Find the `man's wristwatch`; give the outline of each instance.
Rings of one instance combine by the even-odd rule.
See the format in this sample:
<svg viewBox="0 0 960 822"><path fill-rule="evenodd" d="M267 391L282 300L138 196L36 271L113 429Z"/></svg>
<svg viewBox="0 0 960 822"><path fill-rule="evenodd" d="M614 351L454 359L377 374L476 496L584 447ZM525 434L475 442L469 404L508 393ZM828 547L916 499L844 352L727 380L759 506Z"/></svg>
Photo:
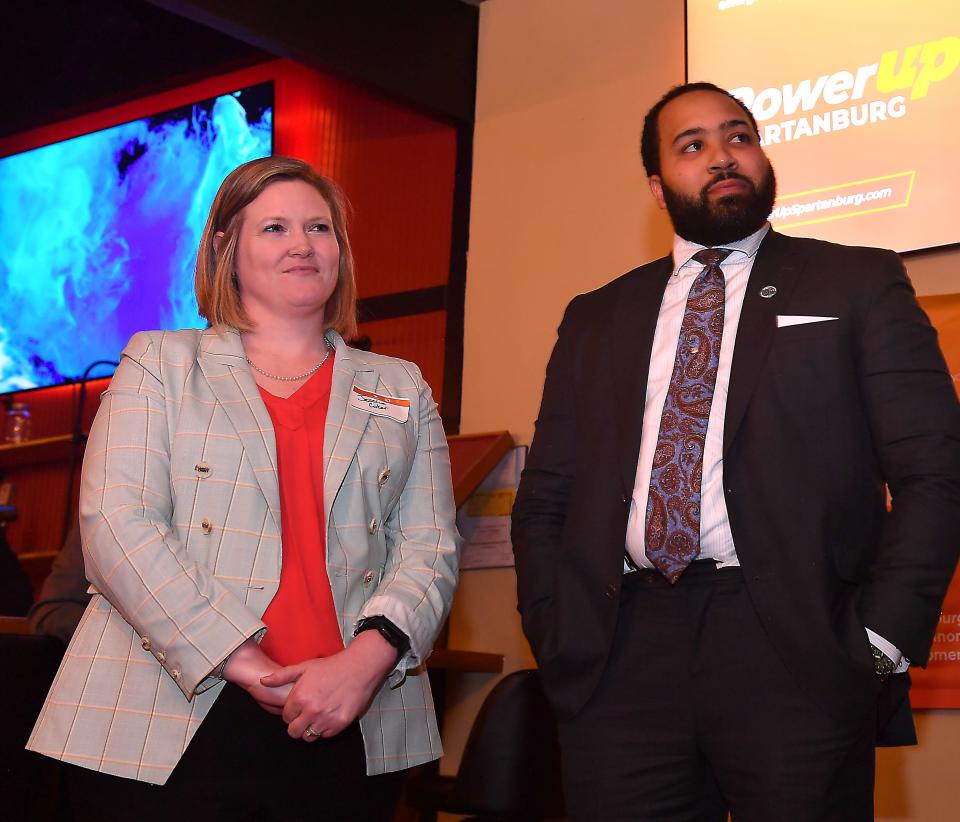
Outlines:
<svg viewBox="0 0 960 822"><path fill-rule="evenodd" d="M885 681L897 668L897 664L879 648L871 643L870 647L874 658L874 664L875 672L881 681Z"/></svg>
<svg viewBox="0 0 960 822"><path fill-rule="evenodd" d="M383 615L378 615L360 619L354 632L354 637L367 630L375 630L393 647L397 650L397 657L398 661L404 657L410 648L409 637L391 621Z"/></svg>

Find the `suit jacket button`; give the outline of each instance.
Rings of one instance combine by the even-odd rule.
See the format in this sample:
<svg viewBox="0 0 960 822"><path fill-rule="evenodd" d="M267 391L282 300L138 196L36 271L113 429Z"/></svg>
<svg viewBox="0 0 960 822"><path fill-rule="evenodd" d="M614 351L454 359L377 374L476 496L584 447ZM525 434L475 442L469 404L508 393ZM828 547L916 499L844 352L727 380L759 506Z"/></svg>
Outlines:
<svg viewBox="0 0 960 822"><path fill-rule="evenodd" d="M375 575L373 571L368 569L365 572L363 576L363 582L364 586L368 586L374 581Z"/></svg>
<svg viewBox="0 0 960 822"><path fill-rule="evenodd" d="M212 467L205 461L201 461L195 465L195 472L199 478L208 478L212 473Z"/></svg>
<svg viewBox="0 0 960 822"><path fill-rule="evenodd" d="M201 528L203 533L207 535L211 533L213 529L213 525L210 519L205 517L201 522Z"/></svg>
<svg viewBox="0 0 960 822"><path fill-rule="evenodd" d="M175 682L179 682L182 678L181 671L177 668L173 668L170 673Z"/></svg>
<svg viewBox="0 0 960 822"><path fill-rule="evenodd" d="M391 474L391 470L389 468L385 468L380 471L378 478L378 485L381 487L385 485Z"/></svg>
<svg viewBox="0 0 960 822"><path fill-rule="evenodd" d="M158 650L156 653L156 659L161 665L165 663L166 659L165 654L163 650Z"/></svg>
<svg viewBox="0 0 960 822"><path fill-rule="evenodd" d="M617 592L617 586L612 583L606 587L604 594L608 599L612 599L616 596Z"/></svg>
<svg viewBox="0 0 960 822"><path fill-rule="evenodd" d="M151 651L151 642L149 638L144 637L141 643L141 647L146 651Z"/></svg>
<svg viewBox="0 0 960 822"><path fill-rule="evenodd" d="M377 528L377 520L374 516L371 520L368 526L368 531L370 534L374 534Z"/></svg>

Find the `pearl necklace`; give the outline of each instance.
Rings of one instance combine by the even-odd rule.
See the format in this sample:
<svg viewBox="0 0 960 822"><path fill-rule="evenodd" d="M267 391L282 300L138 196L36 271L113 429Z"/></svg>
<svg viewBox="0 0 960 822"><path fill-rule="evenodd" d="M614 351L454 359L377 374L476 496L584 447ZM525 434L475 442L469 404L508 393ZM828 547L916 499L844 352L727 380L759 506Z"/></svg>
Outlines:
<svg viewBox="0 0 960 822"><path fill-rule="evenodd" d="M246 361L255 371L264 376L279 381L289 382L302 380L311 376L321 368L325 364L334 348L324 336L324 341L327 346L327 350L320 362L315 366L303 374L296 376L281 376L268 373L257 366L251 361L249 357L245 357Z"/></svg>

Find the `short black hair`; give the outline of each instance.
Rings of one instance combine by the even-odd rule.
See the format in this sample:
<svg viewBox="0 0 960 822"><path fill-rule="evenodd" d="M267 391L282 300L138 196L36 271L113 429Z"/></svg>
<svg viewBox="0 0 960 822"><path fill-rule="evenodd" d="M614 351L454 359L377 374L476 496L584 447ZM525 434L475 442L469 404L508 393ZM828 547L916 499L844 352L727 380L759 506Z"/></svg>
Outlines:
<svg viewBox="0 0 960 822"><path fill-rule="evenodd" d="M709 82L694 82L675 86L665 93L646 114L641 139L641 157L647 176L659 175L661 171L659 146L660 140L658 124L659 114L669 102L685 94L698 91L710 91L725 95L734 101L746 113L753 128L759 138L759 129L754 115L742 101L728 91Z"/></svg>

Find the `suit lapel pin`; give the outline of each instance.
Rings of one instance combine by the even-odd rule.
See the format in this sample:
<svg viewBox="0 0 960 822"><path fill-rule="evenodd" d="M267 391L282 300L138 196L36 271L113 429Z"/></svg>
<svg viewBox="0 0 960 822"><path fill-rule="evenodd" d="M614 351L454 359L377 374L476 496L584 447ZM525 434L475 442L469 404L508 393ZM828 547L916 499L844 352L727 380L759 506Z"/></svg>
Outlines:
<svg viewBox="0 0 960 822"><path fill-rule="evenodd" d="M759 293L761 297L767 299L771 298L776 295L777 291L776 287L772 285L768 285L761 288Z"/></svg>

